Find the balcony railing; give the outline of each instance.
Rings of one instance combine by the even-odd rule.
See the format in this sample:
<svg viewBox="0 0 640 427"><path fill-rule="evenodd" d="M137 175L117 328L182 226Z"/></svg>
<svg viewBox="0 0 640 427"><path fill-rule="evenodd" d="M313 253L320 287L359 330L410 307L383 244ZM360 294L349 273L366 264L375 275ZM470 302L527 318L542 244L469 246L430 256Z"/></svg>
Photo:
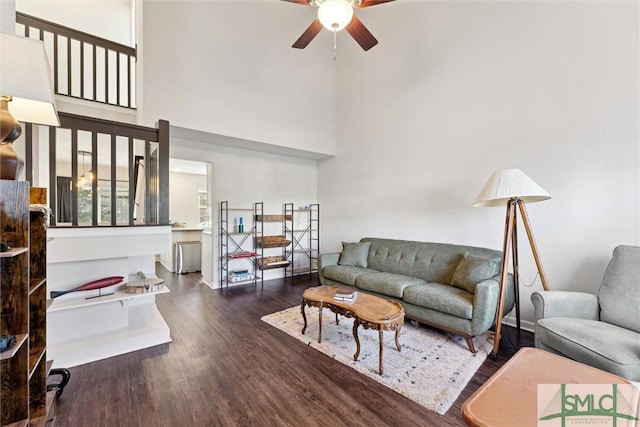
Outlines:
<svg viewBox="0 0 640 427"><path fill-rule="evenodd" d="M136 49L134 48L22 13L16 11L16 34L38 39L44 42L54 75L54 90L56 94L112 105L129 108L135 108Z"/></svg>
<svg viewBox="0 0 640 427"><path fill-rule="evenodd" d="M25 124L25 180L34 183L34 177L38 177L38 184L49 181L49 206L53 214L50 223L51 227L80 227L158 225L169 225L169 122L160 120L157 129L70 114L59 112L61 127L53 127Z"/></svg>

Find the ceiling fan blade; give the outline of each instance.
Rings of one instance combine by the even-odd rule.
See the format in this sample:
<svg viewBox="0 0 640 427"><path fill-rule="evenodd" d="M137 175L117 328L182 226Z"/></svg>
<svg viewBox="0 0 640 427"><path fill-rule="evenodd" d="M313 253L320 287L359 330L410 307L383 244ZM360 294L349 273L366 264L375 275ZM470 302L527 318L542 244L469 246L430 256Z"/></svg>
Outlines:
<svg viewBox="0 0 640 427"><path fill-rule="evenodd" d="M309 6L310 4L308 0L280 0L282 1L299 4L302 5ZM386 0L389 1L393 1L391 0Z"/></svg>
<svg viewBox="0 0 640 427"><path fill-rule="evenodd" d="M390 2L396 0L362 0L362 1L359 5L355 5L352 7L360 9L385 3ZM289 0L282 0L285 1L291 1Z"/></svg>
<svg viewBox="0 0 640 427"><path fill-rule="evenodd" d="M346 26L346 30L362 48L363 50L367 51L376 45L378 42L377 40L358 18L354 15L352 20L350 24Z"/></svg>
<svg viewBox="0 0 640 427"><path fill-rule="evenodd" d="M323 27L319 20L315 19L312 23L296 41L292 46L293 48L304 49L322 29Z"/></svg>

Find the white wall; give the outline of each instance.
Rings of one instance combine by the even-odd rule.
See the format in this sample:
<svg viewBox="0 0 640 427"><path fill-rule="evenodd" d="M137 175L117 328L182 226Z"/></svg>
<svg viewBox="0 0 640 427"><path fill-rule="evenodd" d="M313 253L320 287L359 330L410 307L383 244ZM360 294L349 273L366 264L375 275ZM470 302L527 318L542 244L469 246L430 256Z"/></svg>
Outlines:
<svg viewBox="0 0 640 427"><path fill-rule="evenodd" d="M16 9L21 12L113 41L130 46L136 46L132 41L132 0L15 0ZM4 2L9 0L1 0Z"/></svg>
<svg viewBox="0 0 640 427"><path fill-rule="evenodd" d="M354 43L345 44L338 57L337 156L319 164L319 201L322 206L322 243L325 250L338 250L342 241L374 236L469 244L501 249L505 210L472 208L474 199L492 171L513 167L520 168L553 196L552 200L526 206L551 288L595 291L616 244L640 244L640 198L638 2L463 2L394 3L364 10L360 17L381 42L365 56ZM532 284L536 272L524 231L520 232L520 259L523 286ZM542 289L539 279L529 288L521 287L524 318L533 319L529 293ZM365 70L354 80L353 70Z"/></svg>
<svg viewBox="0 0 640 427"><path fill-rule="evenodd" d="M196 228L200 226L198 189L207 189L207 177L204 175L199 175L186 173L170 172L170 193L169 197L170 203L170 218L172 222L176 222L185 223L188 228Z"/></svg>
<svg viewBox="0 0 640 427"><path fill-rule="evenodd" d="M172 125L276 145L328 154L335 153L335 65L331 59L332 43L324 33L304 51L290 48L292 44L314 19L314 9L284 2L248 1L156 1L144 3L144 80L143 123L148 125L159 118L169 119Z"/></svg>
<svg viewBox="0 0 640 427"><path fill-rule="evenodd" d="M4 33L13 34L15 33L15 1L0 1L0 32Z"/></svg>

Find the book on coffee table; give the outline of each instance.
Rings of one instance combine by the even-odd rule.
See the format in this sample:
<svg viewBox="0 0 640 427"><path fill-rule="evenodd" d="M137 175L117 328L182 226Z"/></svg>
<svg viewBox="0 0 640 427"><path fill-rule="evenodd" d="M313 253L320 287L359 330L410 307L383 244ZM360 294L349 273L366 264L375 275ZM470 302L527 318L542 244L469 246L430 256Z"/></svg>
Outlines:
<svg viewBox="0 0 640 427"><path fill-rule="evenodd" d="M357 293L354 289L344 288L337 288L334 297L335 300L340 301L351 302L355 300Z"/></svg>

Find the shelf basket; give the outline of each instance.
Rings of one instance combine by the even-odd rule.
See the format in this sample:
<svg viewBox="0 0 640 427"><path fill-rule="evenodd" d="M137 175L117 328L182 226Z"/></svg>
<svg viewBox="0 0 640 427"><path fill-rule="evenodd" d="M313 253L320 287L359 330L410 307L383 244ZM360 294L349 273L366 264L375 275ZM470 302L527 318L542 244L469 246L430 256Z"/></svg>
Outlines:
<svg viewBox="0 0 640 427"><path fill-rule="evenodd" d="M288 267L291 263L282 256L270 256L266 257L257 259L257 265L260 270L264 270L271 269Z"/></svg>
<svg viewBox="0 0 640 427"><path fill-rule="evenodd" d="M256 238L256 246L263 248L271 248L286 247L291 244L291 240L286 240L285 236L278 235L276 236L264 236Z"/></svg>
<svg viewBox="0 0 640 427"><path fill-rule="evenodd" d="M291 221L292 219L292 215L261 215L259 214L255 216L256 221L268 222L272 222Z"/></svg>

